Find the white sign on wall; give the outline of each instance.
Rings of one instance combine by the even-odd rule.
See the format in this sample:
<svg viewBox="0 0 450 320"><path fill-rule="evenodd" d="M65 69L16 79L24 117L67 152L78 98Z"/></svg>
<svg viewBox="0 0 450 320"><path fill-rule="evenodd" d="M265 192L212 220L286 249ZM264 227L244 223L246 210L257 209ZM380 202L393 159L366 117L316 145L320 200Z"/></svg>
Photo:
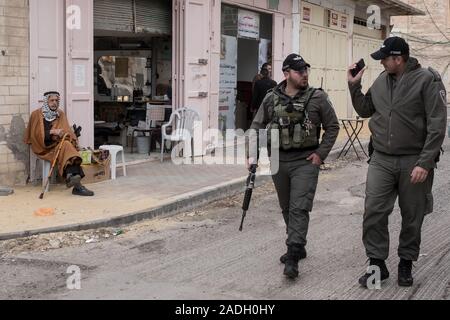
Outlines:
<svg viewBox="0 0 450 320"><path fill-rule="evenodd" d="M235 91L237 84L237 38L235 37L222 35L221 40L221 50L220 73L220 82L219 105L219 126L222 130L227 129L234 129L234 114L236 106L235 99L236 94Z"/></svg>
<svg viewBox="0 0 450 320"><path fill-rule="evenodd" d="M237 84L237 40L235 37L222 35L221 40L221 50L220 73L220 89L229 88L236 88Z"/></svg>
<svg viewBox="0 0 450 320"><path fill-rule="evenodd" d="M86 66L84 65L75 65L73 66L74 74L74 86L77 87L82 88L86 86Z"/></svg>
<svg viewBox="0 0 450 320"><path fill-rule="evenodd" d="M224 88L226 89L220 89L219 94L219 113L222 123L219 121L220 126L218 127L222 130L229 129L235 129L235 120L236 98L236 94L235 89L230 89Z"/></svg>
<svg viewBox="0 0 450 320"><path fill-rule="evenodd" d="M259 14L254 12L245 10L239 9L238 16L238 37L241 37L255 39L259 39L260 22L260 18Z"/></svg>

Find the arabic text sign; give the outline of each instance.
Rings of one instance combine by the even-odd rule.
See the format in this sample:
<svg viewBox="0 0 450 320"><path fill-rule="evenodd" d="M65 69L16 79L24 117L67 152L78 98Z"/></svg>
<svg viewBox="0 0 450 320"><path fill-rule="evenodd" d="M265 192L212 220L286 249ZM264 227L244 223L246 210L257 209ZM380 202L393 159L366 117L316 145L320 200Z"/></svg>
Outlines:
<svg viewBox="0 0 450 320"><path fill-rule="evenodd" d="M249 11L240 9L238 15L238 36L241 37L256 39L259 39L260 19L259 14L254 12Z"/></svg>

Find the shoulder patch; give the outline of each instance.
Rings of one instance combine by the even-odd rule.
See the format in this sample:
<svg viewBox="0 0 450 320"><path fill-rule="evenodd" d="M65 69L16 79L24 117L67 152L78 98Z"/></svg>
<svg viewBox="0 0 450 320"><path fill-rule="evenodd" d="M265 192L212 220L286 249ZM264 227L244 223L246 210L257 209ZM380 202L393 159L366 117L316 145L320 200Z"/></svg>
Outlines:
<svg viewBox="0 0 450 320"><path fill-rule="evenodd" d="M434 69L430 67L428 67L428 70L433 74L434 80L435 82L439 82L442 81L441 77L439 73L439 72Z"/></svg>

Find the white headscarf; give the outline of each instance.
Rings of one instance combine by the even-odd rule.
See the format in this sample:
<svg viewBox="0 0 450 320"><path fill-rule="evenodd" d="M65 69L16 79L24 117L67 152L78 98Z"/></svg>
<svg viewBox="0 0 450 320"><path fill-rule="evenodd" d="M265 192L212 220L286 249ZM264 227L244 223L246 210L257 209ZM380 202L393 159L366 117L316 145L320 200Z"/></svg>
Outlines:
<svg viewBox="0 0 450 320"><path fill-rule="evenodd" d="M55 92L50 92L52 93L46 93L44 96L44 103L42 109L43 115L46 121L51 122L55 120L55 119L59 117L57 110L55 111L51 110L51 109L48 104L48 100L50 96L57 96L59 103L60 97L60 95L59 94Z"/></svg>

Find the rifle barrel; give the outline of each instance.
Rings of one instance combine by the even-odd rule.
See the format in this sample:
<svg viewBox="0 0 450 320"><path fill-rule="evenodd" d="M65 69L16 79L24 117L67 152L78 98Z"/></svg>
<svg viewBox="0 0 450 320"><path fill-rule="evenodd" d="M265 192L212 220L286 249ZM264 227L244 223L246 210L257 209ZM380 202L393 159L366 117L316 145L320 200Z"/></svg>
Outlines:
<svg viewBox="0 0 450 320"><path fill-rule="evenodd" d="M240 226L239 231L242 231L243 229L243 225L246 214L247 211L245 210L244 209L243 213Z"/></svg>

